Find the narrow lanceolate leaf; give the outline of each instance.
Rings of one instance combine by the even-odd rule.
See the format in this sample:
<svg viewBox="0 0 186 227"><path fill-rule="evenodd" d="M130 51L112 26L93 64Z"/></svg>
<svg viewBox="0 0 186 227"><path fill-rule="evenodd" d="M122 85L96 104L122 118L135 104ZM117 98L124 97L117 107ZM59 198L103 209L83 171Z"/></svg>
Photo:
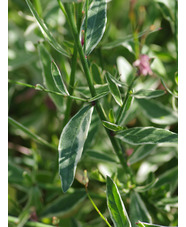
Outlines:
<svg viewBox="0 0 186 227"><path fill-rule="evenodd" d="M51 90L52 91L59 92L58 88L57 88L52 75L51 70L51 64L52 60L53 60L51 56L44 46L44 45L40 43L38 46L39 53L42 65L43 77L43 82L47 89ZM63 103L63 98L57 95L53 94L49 94L49 95L60 111L62 109Z"/></svg>
<svg viewBox="0 0 186 227"><path fill-rule="evenodd" d="M148 119L154 123L164 125L168 125L173 124L177 122L177 115L171 108L167 107L159 102L158 102L154 100L141 99L137 99L137 101L143 113Z"/></svg>
<svg viewBox="0 0 186 227"><path fill-rule="evenodd" d="M111 218L113 222L115 227L131 227L131 224L129 218L122 200L118 189L116 185L112 180L111 178L107 176L106 190L107 192L107 204Z"/></svg>
<svg viewBox="0 0 186 227"><path fill-rule="evenodd" d="M135 224L138 220L142 220L150 223L152 222L151 217L143 201L140 196L137 192L133 191L131 194L130 200L131 198L130 209L130 219L133 227L136 227L136 224Z"/></svg>
<svg viewBox="0 0 186 227"><path fill-rule="evenodd" d="M163 90L153 90L155 91L151 90L145 90L141 89L143 90L138 90L138 91L133 93L132 96L133 96L138 99L148 99L155 98L161 96L165 94L165 91Z"/></svg>
<svg viewBox="0 0 186 227"><path fill-rule="evenodd" d="M123 130L123 127L107 121L102 121L103 125L107 128L113 131L119 131Z"/></svg>
<svg viewBox="0 0 186 227"><path fill-rule="evenodd" d="M157 145L147 144L142 146L141 146L134 150L134 152L129 156L128 163L131 165L135 163L140 161L146 157L155 149Z"/></svg>
<svg viewBox="0 0 186 227"><path fill-rule="evenodd" d="M103 83L100 70L98 66L94 63L91 65L91 71L93 79L96 84L102 84Z"/></svg>
<svg viewBox="0 0 186 227"><path fill-rule="evenodd" d="M44 209L41 215L43 217L54 217L52 216L61 217L66 217L71 215L79 209L82 204L83 201L86 197L86 192L83 190L77 190L72 193L71 193L61 196L55 200ZM68 207L67 205L68 203Z"/></svg>
<svg viewBox="0 0 186 227"><path fill-rule="evenodd" d="M167 227L169 226L164 226L160 225L152 224L139 221L138 221L137 225L140 227Z"/></svg>
<svg viewBox="0 0 186 227"><path fill-rule="evenodd" d="M101 93L87 100L90 102L92 102L102 98L108 94L110 92L105 92Z"/></svg>
<svg viewBox="0 0 186 227"><path fill-rule="evenodd" d="M46 141L45 140L34 133L32 132L27 128L23 125L12 118L10 117L8 117L8 122L12 125L18 129L19 129L27 135L32 139L39 143L47 146L51 148L56 150L56 148L51 144Z"/></svg>
<svg viewBox="0 0 186 227"><path fill-rule="evenodd" d="M154 186L154 188L157 188L162 186L162 185L175 183L178 179L178 168L177 166L167 171L161 175L160 175L158 180Z"/></svg>
<svg viewBox="0 0 186 227"><path fill-rule="evenodd" d="M158 178L154 179L153 180L153 181L148 184L143 186L139 186L135 188L135 191L140 192L140 193L145 192L149 190L155 185L158 180Z"/></svg>
<svg viewBox="0 0 186 227"><path fill-rule="evenodd" d="M41 19L36 11L33 6L30 0L25 0L32 14L36 20L39 26L41 31L46 39L53 48L54 48L59 52L65 56L69 57L69 55L55 39L51 33L42 19Z"/></svg>
<svg viewBox="0 0 186 227"><path fill-rule="evenodd" d="M78 3L83 1L81 0L61 0L62 3L69 3L73 2Z"/></svg>
<svg viewBox="0 0 186 227"><path fill-rule="evenodd" d="M105 76L106 76L106 78L108 85L110 91L113 97L117 103L118 103L121 107L123 103L122 101L120 92L118 87L114 80L111 78L110 73L107 72Z"/></svg>
<svg viewBox="0 0 186 227"><path fill-rule="evenodd" d="M78 163L81 157L85 141L86 141L87 136L91 120L92 113L93 111L93 107L87 106L83 108L68 122L68 123L63 130L59 141L58 152L59 150L59 170L62 184L62 188L64 192L66 192L72 184L73 182L76 169Z"/></svg>
<svg viewBox="0 0 186 227"><path fill-rule="evenodd" d="M177 134L167 130L159 128L151 127L135 127L117 133L116 137L125 142L131 144L136 145L145 144L149 144L168 143L176 143L178 140L178 136Z"/></svg>
<svg viewBox="0 0 186 227"><path fill-rule="evenodd" d="M52 61L51 66L51 70L54 81L56 86L62 94L66 95L70 95L69 94L62 78L61 72L60 71L58 67L54 61Z"/></svg>
<svg viewBox="0 0 186 227"><path fill-rule="evenodd" d="M107 16L106 12L107 8L107 5L106 0L94 0L90 6L89 10L88 11L88 16L86 34L86 46L85 55L88 56L93 50L97 45L101 39L104 33L106 26ZM85 30L85 18L81 27L81 31ZM82 35L83 37L83 32Z"/></svg>

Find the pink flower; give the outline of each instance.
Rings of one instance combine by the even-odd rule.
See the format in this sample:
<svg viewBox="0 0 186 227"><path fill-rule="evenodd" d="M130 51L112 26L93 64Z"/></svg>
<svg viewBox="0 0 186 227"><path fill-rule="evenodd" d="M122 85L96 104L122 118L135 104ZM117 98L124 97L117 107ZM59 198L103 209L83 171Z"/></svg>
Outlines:
<svg viewBox="0 0 186 227"><path fill-rule="evenodd" d="M150 67L150 60L149 56L145 55L140 55L140 58L136 60L133 64L133 66L138 67L138 73L139 75L143 75L145 76L149 74L150 75L152 75L152 71Z"/></svg>

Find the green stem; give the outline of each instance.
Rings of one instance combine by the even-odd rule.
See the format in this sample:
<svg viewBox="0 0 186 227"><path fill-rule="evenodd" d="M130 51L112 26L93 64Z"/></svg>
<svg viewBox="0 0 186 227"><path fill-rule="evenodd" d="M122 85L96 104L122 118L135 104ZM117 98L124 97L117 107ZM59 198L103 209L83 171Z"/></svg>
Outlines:
<svg viewBox="0 0 186 227"><path fill-rule="evenodd" d="M44 223L34 222L29 221L23 226L28 227L55 227L53 225L43 224ZM11 223L17 224L19 221L20 220L16 217L8 216L8 222Z"/></svg>
<svg viewBox="0 0 186 227"><path fill-rule="evenodd" d="M34 0L34 3L36 10L40 17L42 17L42 8L40 0Z"/></svg>
<svg viewBox="0 0 186 227"><path fill-rule="evenodd" d="M71 12L71 8L70 8L69 4L64 4L69 20L71 29L74 37L75 44L76 44L84 71L87 81L92 97L96 96L96 93L91 77L87 61L84 54L82 47L80 42L78 33L77 28L73 19L73 16ZM122 166L126 172L131 173L129 167L128 167L125 159L124 158L122 150L118 142L114 136L113 137L113 132L105 128L106 132L109 137L113 147L119 159ZM107 118L106 118L101 106L98 101L95 106L95 107L99 116L102 121L107 121Z"/></svg>
<svg viewBox="0 0 186 227"><path fill-rule="evenodd" d="M109 227L112 227L107 220L102 214L94 202L90 196L86 187L85 187L87 195L89 199L93 206L100 216L105 222Z"/></svg>
<svg viewBox="0 0 186 227"><path fill-rule="evenodd" d="M136 59L139 59L140 51L139 43L138 34L137 30L133 32L134 43L135 53Z"/></svg>
<svg viewBox="0 0 186 227"><path fill-rule="evenodd" d="M177 25L178 21L177 12L178 8L178 4L177 0L175 0L175 5L174 14L175 18L173 19L175 19L174 24L175 24L175 28L174 35L175 33L174 37L175 35L175 42L176 48L177 60L178 58L178 36L177 38L178 32L178 23Z"/></svg>
<svg viewBox="0 0 186 227"><path fill-rule="evenodd" d="M68 17L65 10L63 5L61 1L62 0L57 0L61 10L65 16L68 21Z"/></svg>
<svg viewBox="0 0 186 227"><path fill-rule="evenodd" d="M70 78L70 82L68 90L70 95L72 95L74 90L75 76L76 69L77 63L77 49L75 45L74 47L74 51L72 59L71 72ZM69 120L70 115L72 106L72 98L68 97L67 100L67 105L66 109L65 116L63 123L63 128L66 125Z"/></svg>
<svg viewBox="0 0 186 227"><path fill-rule="evenodd" d="M84 99L79 97L71 96L73 95L67 95L69 96L62 94L62 93L49 90L43 87L42 88L32 85L24 83L17 81L10 80L7 82L12 83L19 85L24 86L35 89L35 90L42 91L49 93L51 93L57 95L63 96L64 98L68 97L69 99L73 99L85 102L88 102L88 99Z"/></svg>
<svg viewBox="0 0 186 227"><path fill-rule="evenodd" d="M88 12L89 0L86 0L85 13L85 24L84 39L84 53L86 53L86 47L87 35L87 31L88 17Z"/></svg>

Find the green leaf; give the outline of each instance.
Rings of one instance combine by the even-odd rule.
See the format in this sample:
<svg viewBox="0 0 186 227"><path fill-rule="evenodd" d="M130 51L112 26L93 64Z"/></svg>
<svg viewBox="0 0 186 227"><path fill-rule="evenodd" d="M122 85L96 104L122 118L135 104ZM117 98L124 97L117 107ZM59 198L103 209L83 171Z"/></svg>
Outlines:
<svg viewBox="0 0 186 227"><path fill-rule="evenodd" d="M98 66L94 63L91 65L91 71L93 79L94 80L96 84L102 84L103 83L100 70Z"/></svg>
<svg viewBox="0 0 186 227"><path fill-rule="evenodd" d="M146 144L148 145L144 145L136 148L133 153L129 156L128 163L131 165L135 163L140 161L149 155L156 147L156 145L152 145Z"/></svg>
<svg viewBox="0 0 186 227"><path fill-rule="evenodd" d="M157 177L156 179L152 179L154 180L148 184L144 186L139 186L135 188L135 191L138 192L142 193L147 191L151 189L156 183L158 181Z"/></svg>
<svg viewBox="0 0 186 227"><path fill-rule="evenodd" d="M159 6L159 8L165 18L169 21L173 23L174 23L175 18L174 18L175 2L176 1L162 0L155 0Z"/></svg>
<svg viewBox="0 0 186 227"><path fill-rule="evenodd" d="M109 119L111 123L114 123L115 121L115 117L113 109L110 109L109 114Z"/></svg>
<svg viewBox="0 0 186 227"><path fill-rule="evenodd" d="M115 227L131 227L131 224L129 218L122 200L118 189L116 185L112 180L111 178L107 176L106 188L107 196L107 204L111 218L113 222Z"/></svg>
<svg viewBox="0 0 186 227"><path fill-rule="evenodd" d="M13 183L22 184L23 182L23 177L24 169L23 169L17 165L16 165L10 161L8 161L8 181L9 183Z"/></svg>
<svg viewBox="0 0 186 227"><path fill-rule="evenodd" d="M61 72L60 71L58 67L54 61L52 61L51 66L51 70L52 76L54 80L56 86L62 94L66 95L70 95L69 94L62 78Z"/></svg>
<svg viewBox="0 0 186 227"><path fill-rule="evenodd" d="M90 6L90 7L88 11L87 30L86 31L86 46L85 55L88 56L93 50L97 45L101 39L104 33L106 27L107 17L106 12L107 14L107 5L106 0L94 0ZM85 30L85 19L84 19L81 27L81 31L84 30Z"/></svg>
<svg viewBox="0 0 186 227"><path fill-rule="evenodd" d="M21 130L22 131L31 138L35 140L35 141L39 143L47 146L55 150L57 149L51 144L46 141L34 133L32 132L27 128L20 123L13 119L14 118L8 117L8 122L15 127Z"/></svg>
<svg viewBox="0 0 186 227"><path fill-rule="evenodd" d="M113 97L117 103L118 103L121 107L123 103L122 101L120 92L118 87L114 80L112 79L109 72L105 72L107 73L105 74L109 89Z"/></svg>
<svg viewBox="0 0 186 227"><path fill-rule="evenodd" d="M96 95L97 93L96 97L98 95L100 94L109 93L109 91L108 84L101 84L103 85L99 84L96 84L94 87L96 91ZM92 99L90 91L88 87L79 87L75 89L77 90L75 91L77 91L83 95L84 96L89 98L90 96Z"/></svg>
<svg viewBox="0 0 186 227"><path fill-rule="evenodd" d="M73 182L76 169L78 163L81 157L85 141L86 141L87 136L91 120L92 113L93 111L93 107L87 106L83 108L67 123L67 124L63 130L60 137L58 149L59 153L59 168L63 191L66 192L72 184Z"/></svg>
<svg viewBox="0 0 186 227"><path fill-rule="evenodd" d="M151 217L143 201L140 196L137 192L133 191L132 193L131 191L131 195L130 200L131 198L130 207L130 219L133 227L137 226L134 224L139 220L141 220L146 221L151 223L152 222Z"/></svg>
<svg viewBox="0 0 186 227"><path fill-rule="evenodd" d="M84 190L77 190L73 192L68 194L63 195L59 197L51 203L45 208L41 214L42 217L52 217L54 216L62 218L66 218L73 215L76 211L77 212L85 198L86 198L86 194ZM68 207L67 205L68 203Z"/></svg>
<svg viewBox="0 0 186 227"><path fill-rule="evenodd" d="M106 162L110 162L115 163L117 162L116 159L115 159L111 157L107 154L103 153L93 150L87 150L85 154L90 157L94 159L101 160L99 161Z"/></svg>
<svg viewBox="0 0 186 227"><path fill-rule="evenodd" d="M72 3L73 2L78 3L82 2L82 0L61 0L62 3Z"/></svg>
<svg viewBox="0 0 186 227"><path fill-rule="evenodd" d="M163 90L153 90L155 91L151 90L145 90L141 89L143 90L138 90L138 91L133 93L132 96L133 96L138 99L148 99L155 98L161 96L165 94L165 91Z"/></svg>
<svg viewBox="0 0 186 227"><path fill-rule="evenodd" d="M96 101L96 100L100 99L105 96L108 95L109 92L105 92L101 93L87 100L90 102Z"/></svg>
<svg viewBox="0 0 186 227"><path fill-rule="evenodd" d="M28 227L55 227L52 225L50 225L37 222L33 221L34 222L29 221L23 226ZM15 224L18 223L19 219L16 217L8 216L8 222L11 223Z"/></svg>
<svg viewBox="0 0 186 227"><path fill-rule="evenodd" d="M103 125L107 128L113 131L120 131L124 129L123 127L107 121L102 121Z"/></svg>
<svg viewBox="0 0 186 227"><path fill-rule="evenodd" d="M170 108L154 100L137 99L137 101L139 105L140 106L143 113L147 118L154 123L162 125L168 125L173 124L177 122L177 114Z"/></svg>
<svg viewBox="0 0 186 227"><path fill-rule="evenodd" d="M155 206L160 208L163 207L168 207L166 206L173 207L177 207L178 205L178 196L174 197L172 197L164 198L160 200L157 202L155 202Z"/></svg>
<svg viewBox="0 0 186 227"><path fill-rule="evenodd" d="M177 134L167 130L159 128L151 127L135 127L133 128L127 129L123 131L117 133L116 137L125 142L131 144L135 145L146 144L150 144L167 143L165 142L172 143L176 143L178 139Z"/></svg>
<svg viewBox="0 0 186 227"><path fill-rule="evenodd" d="M159 178L157 182L154 186L154 188L161 187L162 185L169 184L176 182L178 179L178 168L177 166L167 171L158 177Z"/></svg>
<svg viewBox="0 0 186 227"><path fill-rule="evenodd" d="M42 65L43 77L43 82L47 89L51 90L52 91L59 92L58 88L57 88L52 75L51 70L51 66L52 58L48 51L46 49L43 44L40 43L38 46L39 53ZM49 93L49 95L60 111L63 107L63 98L57 95Z"/></svg>
<svg viewBox="0 0 186 227"><path fill-rule="evenodd" d="M122 124L126 124L126 121L130 113L130 111L129 110L133 102L133 98L134 99L130 94L129 97L128 97L124 108L121 115L120 119L118 123L121 125Z"/></svg>
<svg viewBox="0 0 186 227"><path fill-rule="evenodd" d="M41 31L46 39L52 47L58 51L58 52L67 57L69 57L69 55L55 39L51 33L42 19L41 19L36 11L33 6L30 0L25 0L32 14L36 20L38 24Z"/></svg>
<svg viewBox="0 0 186 227"><path fill-rule="evenodd" d="M138 221L137 225L140 227L167 227L169 226L164 226L160 225L152 224L139 221Z"/></svg>
<svg viewBox="0 0 186 227"><path fill-rule="evenodd" d="M127 37L117 39L111 42L103 44L103 45L102 49L107 50L115 48L122 45L122 46L127 45L131 45L131 43L135 42L133 41L134 37L133 39L133 34L130 35L125 36ZM149 34L159 31L159 28L156 29L152 31L149 29L143 31L139 33L137 37L139 38L148 33Z"/></svg>

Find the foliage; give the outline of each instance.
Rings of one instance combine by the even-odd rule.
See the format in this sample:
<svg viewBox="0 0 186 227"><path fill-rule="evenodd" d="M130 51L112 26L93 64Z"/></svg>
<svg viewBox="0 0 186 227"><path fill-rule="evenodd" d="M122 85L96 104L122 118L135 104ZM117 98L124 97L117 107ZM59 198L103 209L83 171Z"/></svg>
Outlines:
<svg viewBox="0 0 186 227"><path fill-rule="evenodd" d="M178 184L177 135L177 84L178 80L177 65L178 52L177 37L177 1L154 0L124 1L116 0L109 1L103 0L32 0L9 0L9 91L8 95L9 105L9 162L8 166L9 182L9 226L62 226L69 227L114 226L118 227L153 226L178 226L177 191Z"/></svg>

